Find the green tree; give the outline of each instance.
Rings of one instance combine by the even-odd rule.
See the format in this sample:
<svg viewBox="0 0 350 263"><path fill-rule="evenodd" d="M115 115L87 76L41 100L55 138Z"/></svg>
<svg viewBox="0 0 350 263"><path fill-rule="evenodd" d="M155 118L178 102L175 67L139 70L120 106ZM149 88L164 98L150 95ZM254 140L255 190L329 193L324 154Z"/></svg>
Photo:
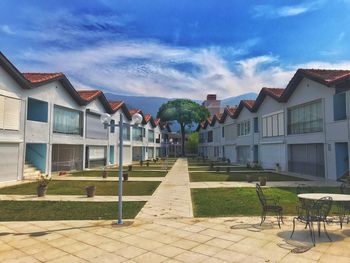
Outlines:
<svg viewBox="0 0 350 263"><path fill-rule="evenodd" d="M175 121L179 122L182 140L182 155L185 156L185 128L190 126L194 123L198 123L203 120L210 116L209 112L206 108L191 100L187 99L176 99L163 104L159 109L157 116L162 122Z"/></svg>
<svg viewBox="0 0 350 263"><path fill-rule="evenodd" d="M199 140L199 133L197 132L193 132L188 136L187 145L187 152L193 154L197 153Z"/></svg>

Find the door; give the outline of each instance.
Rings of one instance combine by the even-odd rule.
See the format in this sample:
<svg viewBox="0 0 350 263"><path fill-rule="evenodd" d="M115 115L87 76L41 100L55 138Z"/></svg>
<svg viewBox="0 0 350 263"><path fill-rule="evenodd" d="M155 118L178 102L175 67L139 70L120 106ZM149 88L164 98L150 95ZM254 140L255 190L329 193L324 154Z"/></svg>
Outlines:
<svg viewBox="0 0 350 263"><path fill-rule="evenodd" d="M339 178L343 176L345 172L349 171L349 164L348 147L348 143L344 142L340 142L342 143L335 143L336 164L336 172L337 178Z"/></svg>
<svg viewBox="0 0 350 263"><path fill-rule="evenodd" d="M110 161L109 159L110 164L114 164L115 163L114 156L114 147L112 144L110 147Z"/></svg>
<svg viewBox="0 0 350 263"><path fill-rule="evenodd" d="M0 168L1 166L0 173L0 182L13 181L17 180L18 174L19 163L18 161L19 149L19 145L17 144L0 144Z"/></svg>

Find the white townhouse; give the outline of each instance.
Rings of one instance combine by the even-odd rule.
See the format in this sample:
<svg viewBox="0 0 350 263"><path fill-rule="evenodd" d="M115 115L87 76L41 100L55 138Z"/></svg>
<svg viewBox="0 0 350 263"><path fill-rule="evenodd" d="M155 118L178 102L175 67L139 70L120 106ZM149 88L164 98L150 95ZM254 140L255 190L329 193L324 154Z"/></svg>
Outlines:
<svg viewBox="0 0 350 263"><path fill-rule="evenodd" d="M109 113L112 117L112 123L118 123L120 112L124 114L124 145L123 149L124 155L123 164L130 164L132 160L132 138L131 115L123 102L109 102L101 90L85 90L77 91L63 73L21 73L0 51L0 164L2 168L0 172L0 182L23 179L25 173L29 176L35 175L38 171L49 173L61 171L80 170L113 164L118 164L118 127L106 129L100 120L101 114ZM148 127L148 136L153 138L151 142L140 146L150 148L151 156L155 157L159 152L161 136L158 119L156 124L151 117L153 125ZM144 119L145 125L149 124Z"/></svg>
<svg viewBox="0 0 350 263"><path fill-rule="evenodd" d="M237 132L236 121L234 118L234 114L237 108L235 107L226 107L221 117L220 123L222 124L221 127L221 133L222 155L221 157L228 159L232 162L236 160L237 157L236 152L236 144Z"/></svg>
<svg viewBox="0 0 350 263"><path fill-rule="evenodd" d="M233 133L234 127L231 135L233 139L228 143L225 138L228 132L224 129L224 146L230 146L235 145L237 157L232 160L237 163L258 162L266 169L274 169L278 165L282 171L315 176L335 180L349 171L350 111L350 70L299 69L295 74L285 89L269 88L263 88L255 101L247 102L242 101L232 116L234 124L237 128L237 136ZM204 150L208 144L205 135L212 119L199 125L198 130L200 134L199 152L204 155ZM225 110L220 122L223 128L227 120L227 110ZM225 154L228 159L228 153L225 149Z"/></svg>

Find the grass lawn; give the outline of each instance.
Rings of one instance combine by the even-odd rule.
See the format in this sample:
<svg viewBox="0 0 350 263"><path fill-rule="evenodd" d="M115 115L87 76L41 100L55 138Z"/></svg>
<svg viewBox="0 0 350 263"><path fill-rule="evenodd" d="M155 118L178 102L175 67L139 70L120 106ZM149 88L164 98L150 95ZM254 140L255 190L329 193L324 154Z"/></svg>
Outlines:
<svg viewBox="0 0 350 263"><path fill-rule="evenodd" d="M164 177L167 173L168 172L162 171L133 171L131 172L123 171L129 173L129 177ZM102 177L102 171L100 170L96 170L92 171L81 171L72 173L73 176L94 177ZM108 176L111 177L117 177L118 175L118 171L117 169L112 171L107 171Z"/></svg>
<svg viewBox="0 0 350 263"><path fill-rule="evenodd" d="M118 182L81 181L56 181L52 180L49 185L47 192L48 195L86 195L85 187L91 185L96 185L96 195L100 195L109 196L118 194ZM146 182L148 181L135 182L129 181L123 183L123 195L130 196L147 195L151 195L159 185L161 183L157 181ZM32 182L34 183L29 183L11 186L0 189L0 194L4 194L31 195L36 194L37 182Z"/></svg>
<svg viewBox="0 0 350 263"><path fill-rule="evenodd" d="M207 166L209 167L212 162L208 161L204 162L194 162L188 161L188 165L191 166ZM234 164L229 164L226 162L213 162L214 164L214 166L225 166L229 165L230 166Z"/></svg>
<svg viewBox="0 0 350 263"><path fill-rule="evenodd" d="M97 220L99 219L106 220L117 219L118 207L117 202L60 202L38 201L0 201L0 221L25 221L58 220ZM123 218L128 219L134 218L145 204L145 202L123 202ZM26 232L25 228L23 231Z"/></svg>
<svg viewBox="0 0 350 263"><path fill-rule="evenodd" d="M256 193L255 188L221 188L199 189L191 189L193 208L195 217L209 217L232 216L254 216L261 214L261 207ZM296 215L296 206L298 203L298 199L296 193L296 188L289 187L291 188L264 188L263 191L267 198L272 197L279 197L280 205L283 207L284 215ZM313 188L315 192L340 193L339 188L333 187L322 187L318 188ZM332 209L337 209L334 205Z"/></svg>
<svg viewBox="0 0 350 263"><path fill-rule="evenodd" d="M190 166L188 169L190 171L210 171L215 172L217 171L217 167L215 167L211 169L210 168L209 166L193 167ZM258 169L249 168L242 166L231 166L230 169L230 171L255 171ZM221 167L220 166L219 171L226 171L227 169L227 167Z"/></svg>
<svg viewBox="0 0 350 263"><path fill-rule="evenodd" d="M246 177L247 175L251 175L253 179L253 181L259 181L258 177L265 176L267 177L267 183L270 181L306 181L306 179L303 179L295 177L280 174L271 172L266 172L252 173L246 172L238 173L240 172L234 173L228 173L202 172L190 173L192 172L189 173L190 177L190 181L192 182L221 181L247 181Z"/></svg>

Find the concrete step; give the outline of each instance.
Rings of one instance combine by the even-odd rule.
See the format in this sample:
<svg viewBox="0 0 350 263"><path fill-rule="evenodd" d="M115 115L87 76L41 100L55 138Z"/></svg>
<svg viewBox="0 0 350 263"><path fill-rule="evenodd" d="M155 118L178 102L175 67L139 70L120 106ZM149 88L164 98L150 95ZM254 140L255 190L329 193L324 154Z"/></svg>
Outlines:
<svg viewBox="0 0 350 263"><path fill-rule="evenodd" d="M24 179L36 179L39 175L41 173L40 171L36 171L34 172L29 172L22 174L24 175Z"/></svg>
<svg viewBox="0 0 350 263"><path fill-rule="evenodd" d="M29 173L39 171L37 168L33 167L26 167L28 168L24 168L24 173Z"/></svg>

